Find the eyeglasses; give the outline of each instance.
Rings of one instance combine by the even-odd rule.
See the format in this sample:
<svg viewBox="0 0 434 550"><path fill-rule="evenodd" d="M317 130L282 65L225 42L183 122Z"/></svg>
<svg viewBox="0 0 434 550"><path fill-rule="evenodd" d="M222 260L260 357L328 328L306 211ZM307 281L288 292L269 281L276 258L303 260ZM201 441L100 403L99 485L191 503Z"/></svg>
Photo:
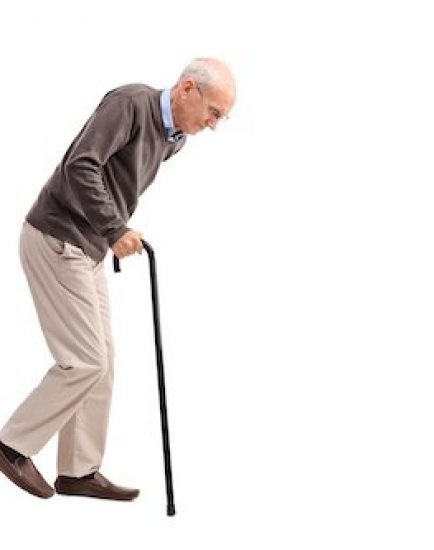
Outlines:
<svg viewBox="0 0 434 550"><path fill-rule="evenodd" d="M227 121L229 118L229 116L224 114L220 112L220 110L213 106L209 105L208 106L208 111L213 118L217 121L223 120ZM202 91L199 85L195 82L196 87L201 97L203 102L205 102L204 96Z"/></svg>

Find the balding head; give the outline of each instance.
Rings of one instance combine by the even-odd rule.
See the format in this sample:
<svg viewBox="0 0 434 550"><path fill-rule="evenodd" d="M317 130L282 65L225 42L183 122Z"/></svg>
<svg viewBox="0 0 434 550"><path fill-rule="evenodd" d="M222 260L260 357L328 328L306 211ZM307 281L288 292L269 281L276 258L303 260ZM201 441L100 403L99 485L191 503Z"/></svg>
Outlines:
<svg viewBox="0 0 434 550"><path fill-rule="evenodd" d="M232 93L235 100L235 80L232 73L227 64L216 58L204 57L192 60L183 70L178 80L178 83L190 77L195 79L204 91L213 88L223 88Z"/></svg>
<svg viewBox="0 0 434 550"><path fill-rule="evenodd" d="M216 58L206 57L193 59L182 71L176 83L171 90L172 108L176 127L189 134L194 134L208 126L214 130L218 121L227 116L235 102L236 92L235 79L227 64Z"/></svg>

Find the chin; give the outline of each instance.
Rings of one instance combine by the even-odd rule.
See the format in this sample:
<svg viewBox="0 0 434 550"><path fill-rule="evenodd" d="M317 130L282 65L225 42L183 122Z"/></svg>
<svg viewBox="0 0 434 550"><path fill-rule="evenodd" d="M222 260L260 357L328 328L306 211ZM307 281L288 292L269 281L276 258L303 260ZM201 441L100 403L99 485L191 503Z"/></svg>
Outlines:
<svg viewBox="0 0 434 550"><path fill-rule="evenodd" d="M204 126L199 124L196 124L190 128L189 133L193 135L198 133L204 130Z"/></svg>

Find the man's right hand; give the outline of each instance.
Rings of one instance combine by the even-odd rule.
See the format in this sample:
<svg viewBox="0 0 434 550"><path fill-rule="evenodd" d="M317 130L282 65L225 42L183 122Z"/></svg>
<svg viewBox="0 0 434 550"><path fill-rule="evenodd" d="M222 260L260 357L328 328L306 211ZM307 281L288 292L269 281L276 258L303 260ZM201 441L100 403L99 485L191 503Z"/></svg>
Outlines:
<svg viewBox="0 0 434 550"><path fill-rule="evenodd" d="M141 239L143 238L143 234L137 231L133 230L129 230L121 236L111 247L112 250L116 256L120 259L126 256L131 255L137 252L142 255L143 245Z"/></svg>

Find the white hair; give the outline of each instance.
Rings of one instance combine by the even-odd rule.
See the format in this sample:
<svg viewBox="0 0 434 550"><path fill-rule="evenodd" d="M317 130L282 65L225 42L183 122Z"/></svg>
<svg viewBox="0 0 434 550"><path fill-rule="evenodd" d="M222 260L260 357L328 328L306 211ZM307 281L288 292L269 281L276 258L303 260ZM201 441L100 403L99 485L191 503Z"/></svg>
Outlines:
<svg viewBox="0 0 434 550"><path fill-rule="evenodd" d="M204 89L212 87L220 82L229 75L232 76L227 66L221 61L215 58L202 57L193 59L183 70L178 79L178 83L187 78L191 77L195 79L199 85L201 85Z"/></svg>

